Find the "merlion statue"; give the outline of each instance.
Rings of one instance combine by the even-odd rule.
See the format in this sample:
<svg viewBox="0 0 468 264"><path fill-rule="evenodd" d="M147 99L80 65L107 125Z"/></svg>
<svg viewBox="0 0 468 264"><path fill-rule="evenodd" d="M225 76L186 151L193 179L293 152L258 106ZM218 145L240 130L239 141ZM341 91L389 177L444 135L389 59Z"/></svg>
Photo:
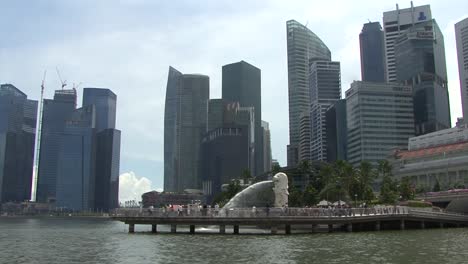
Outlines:
<svg viewBox="0 0 468 264"><path fill-rule="evenodd" d="M273 181L274 185L273 190L275 196L275 200L274 207L281 207L288 206L288 194L289 196L288 187L288 178L286 174L281 172L279 173L278 173L273 177Z"/></svg>

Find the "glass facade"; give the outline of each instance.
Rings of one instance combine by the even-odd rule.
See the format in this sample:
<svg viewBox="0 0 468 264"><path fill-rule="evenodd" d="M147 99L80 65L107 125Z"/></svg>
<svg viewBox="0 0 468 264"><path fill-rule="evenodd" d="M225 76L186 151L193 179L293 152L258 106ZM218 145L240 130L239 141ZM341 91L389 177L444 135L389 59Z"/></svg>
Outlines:
<svg viewBox="0 0 468 264"><path fill-rule="evenodd" d="M0 87L0 202L30 200L33 168L34 145L37 109L37 101L28 100L26 95L14 86L10 84L2 84Z"/></svg>
<svg viewBox="0 0 468 264"><path fill-rule="evenodd" d="M397 80L402 83L413 86L413 93L415 125L415 131L416 135L420 135L451 127L446 65L445 60L445 53L443 36L435 20L431 20L416 25L408 29L406 33L397 38L395 43L396 67Z"/></svg>
<svg viewBox="0 0 468 264"><path fill-rule="evenodd" d="M461 97L463 114L464 122L468 124L468 18L465 19L455 24L455 31L457 51L458 65L460 84Z"/></svg>
<svg viewBox="0 0 468 264"><path fill-rule="evenodd" d="M385 55L384 34L381 26L379 22L370 22L365 24L359 36L360 44L361 66L361 77L362 81L379 82L386 82L385 71Z"/></svg>
<svg viewBox="0 0 468 264"><path fill-rule="evenodd" d="M116 103L117 97L111 90L103 88L83 88L83 106L95 105L96 111L96 122L95 127L97 131L110 128L115 128L116 120Z"/></svg>
<svg viewBox="0 0 468 264"><path fill-rule="evenodd" d="M326 111L325 117L326 121L327 147L327 162L333 162L339 160L347 160L347 131L346 108L346 99L340 99Z"/></svg>
<svg viewBox="0 0 468 264"><path fill-rule="evenodd" d="M294 166L298 161L299 156L300 130L300 117L303 112L309 113L310 105L309 72L309 62L316 60L331 60L331 53L327 46L323 43L319 37L317 36L305 26L294 20L290 20L286 22L287 44L288 72L289 113L289 132L290 138L288 148L288 166Z"/></svg>
<svg viewBox="0 0 468 264"><path fill-rule="evenodd" d="M222 98L227 102L238 102L241 107L253 107L255 115L254 117L255 131L254 140L255 138L255 150L254 148L255 164L253 170L255 175L263 174L264 168L263 137L263 130L261 126L262 115L261 112L261 70L244 61L222 66Z"/></svg>

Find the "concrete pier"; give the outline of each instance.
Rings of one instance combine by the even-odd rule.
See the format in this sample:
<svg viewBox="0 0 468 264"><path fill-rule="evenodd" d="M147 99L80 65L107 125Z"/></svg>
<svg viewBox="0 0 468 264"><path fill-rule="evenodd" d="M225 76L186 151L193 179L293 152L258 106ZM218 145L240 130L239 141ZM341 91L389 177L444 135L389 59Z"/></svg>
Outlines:
<svg viewBox="0 0 468 264"><path fill-rule="evenodd" d="M176 233L177 227L177 225L176 224L172 224L171 227L171 233Z"/></svg>
<svg viewBox="0 0 468 264"><path fill-rule="evenodd" d="M381 229L381 225L380 221L376 221L375 226L375 231L380 231Z"/></svg>
<svg viewBox="0 0 468 264"><path fill-rule="evenodd" d="M425 221L421 221L421 229L425 229Z"/></svg>
<svg viewBox="0 0 468 264"><path fill-rule="evenodd" d="M277 226L271 226L271 234L277 234Z"/></svg>
<svg viewBox="0 0 468 264"><path fill-rule="evenodd" d="M405 220L401 220L400 223L400 230L405 230Z"/></svg>
<svg viewBox="0 0 468 264"><path fill-rule="evenodd" d="M352 223L350 223L346 225L346 228L347 232L352 232L353 231L353 227Z"/></svg>
<svg viewBox="0 0 468 264"><path fill-rule="evenodd" d="M134 233L135 231L135 224L129 224L129 233Z"/></svg>
<svg viewBox="0 0 468 264"><path fill-rule="evenodd" d="M219 228L219 233L221 234L225 234L226 232L226 226L224 225L220 225Z"/></svg>
<svg viewBox="0 0 468 264"><path fill-rule="evenodd" d="M190 225L190 233L193 234L195 233L195 225Z"/></svg>
<svg viewBox="0 0 468 264"><path fill-rule="evenodd" d="M152 224L152 233L157 233L157 225L156 224Z"/></svg>
<svg viewBox="0 0 468 264"><path fill-rule="evenodd" d="M291 225L286 224L285 227L285 234L289 234L287 235L291 234Z"/></svg>
<svg viewBox="0 0 468 264"><path fill-rule="evenodd" d="M328 231L329 233L333 232L333 224L328 224Z"/></svg>
<svg viewBox="0 0 468 264"><path fill-rule="evenodd" d="M234 225L233 228L233 233L235 234L239 234L239 225Z"/></svg>

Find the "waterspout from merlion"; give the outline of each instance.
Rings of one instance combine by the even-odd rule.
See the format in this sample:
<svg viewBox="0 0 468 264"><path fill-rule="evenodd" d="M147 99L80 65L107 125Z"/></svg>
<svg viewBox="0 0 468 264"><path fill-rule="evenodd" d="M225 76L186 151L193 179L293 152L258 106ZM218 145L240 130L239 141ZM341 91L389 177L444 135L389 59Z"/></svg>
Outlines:
<svg viewBox="0 0 468 264"><path fill-rule="evenodd" d="M280 172L275 175L272 180L264 181L253 184L248 187L235 195L223 208L225 209L236 208L249 208L254 206L257 207L283 207L288 205L288 179L286 174Z"/></svg>

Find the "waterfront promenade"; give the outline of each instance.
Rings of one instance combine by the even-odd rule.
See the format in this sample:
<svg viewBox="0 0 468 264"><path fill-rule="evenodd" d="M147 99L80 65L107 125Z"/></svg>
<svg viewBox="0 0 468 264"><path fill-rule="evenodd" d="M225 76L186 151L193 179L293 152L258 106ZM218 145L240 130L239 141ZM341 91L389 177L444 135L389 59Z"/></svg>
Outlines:
<svg viewBox="0 0 468 264"><path fill-rule="evenodd" d="M272 234L276 234L280 231L290 235L295 226L301 226L301 230L305 226L309 226L312 233L324 229L329 232L338 231L362 231L398 229L456 227L468 227L468 216L461 214L438 212L401 206L378 206L370 208L337 208L333 209L327 208L248 208L224 210L217 210L213 208L190 210L140 209L118 209L112 217L115 220L121 221L128 225L129 233L135 233L135 225L152 225L152 233L158 233L157 225L171 225L171 233L177 233L177 226L189 226L190 233L195 233L195 226L219 226L219 233L226 234L226 226L232 226L233 234L239 234L242 226L253 226L270 229Z"/></svg>

